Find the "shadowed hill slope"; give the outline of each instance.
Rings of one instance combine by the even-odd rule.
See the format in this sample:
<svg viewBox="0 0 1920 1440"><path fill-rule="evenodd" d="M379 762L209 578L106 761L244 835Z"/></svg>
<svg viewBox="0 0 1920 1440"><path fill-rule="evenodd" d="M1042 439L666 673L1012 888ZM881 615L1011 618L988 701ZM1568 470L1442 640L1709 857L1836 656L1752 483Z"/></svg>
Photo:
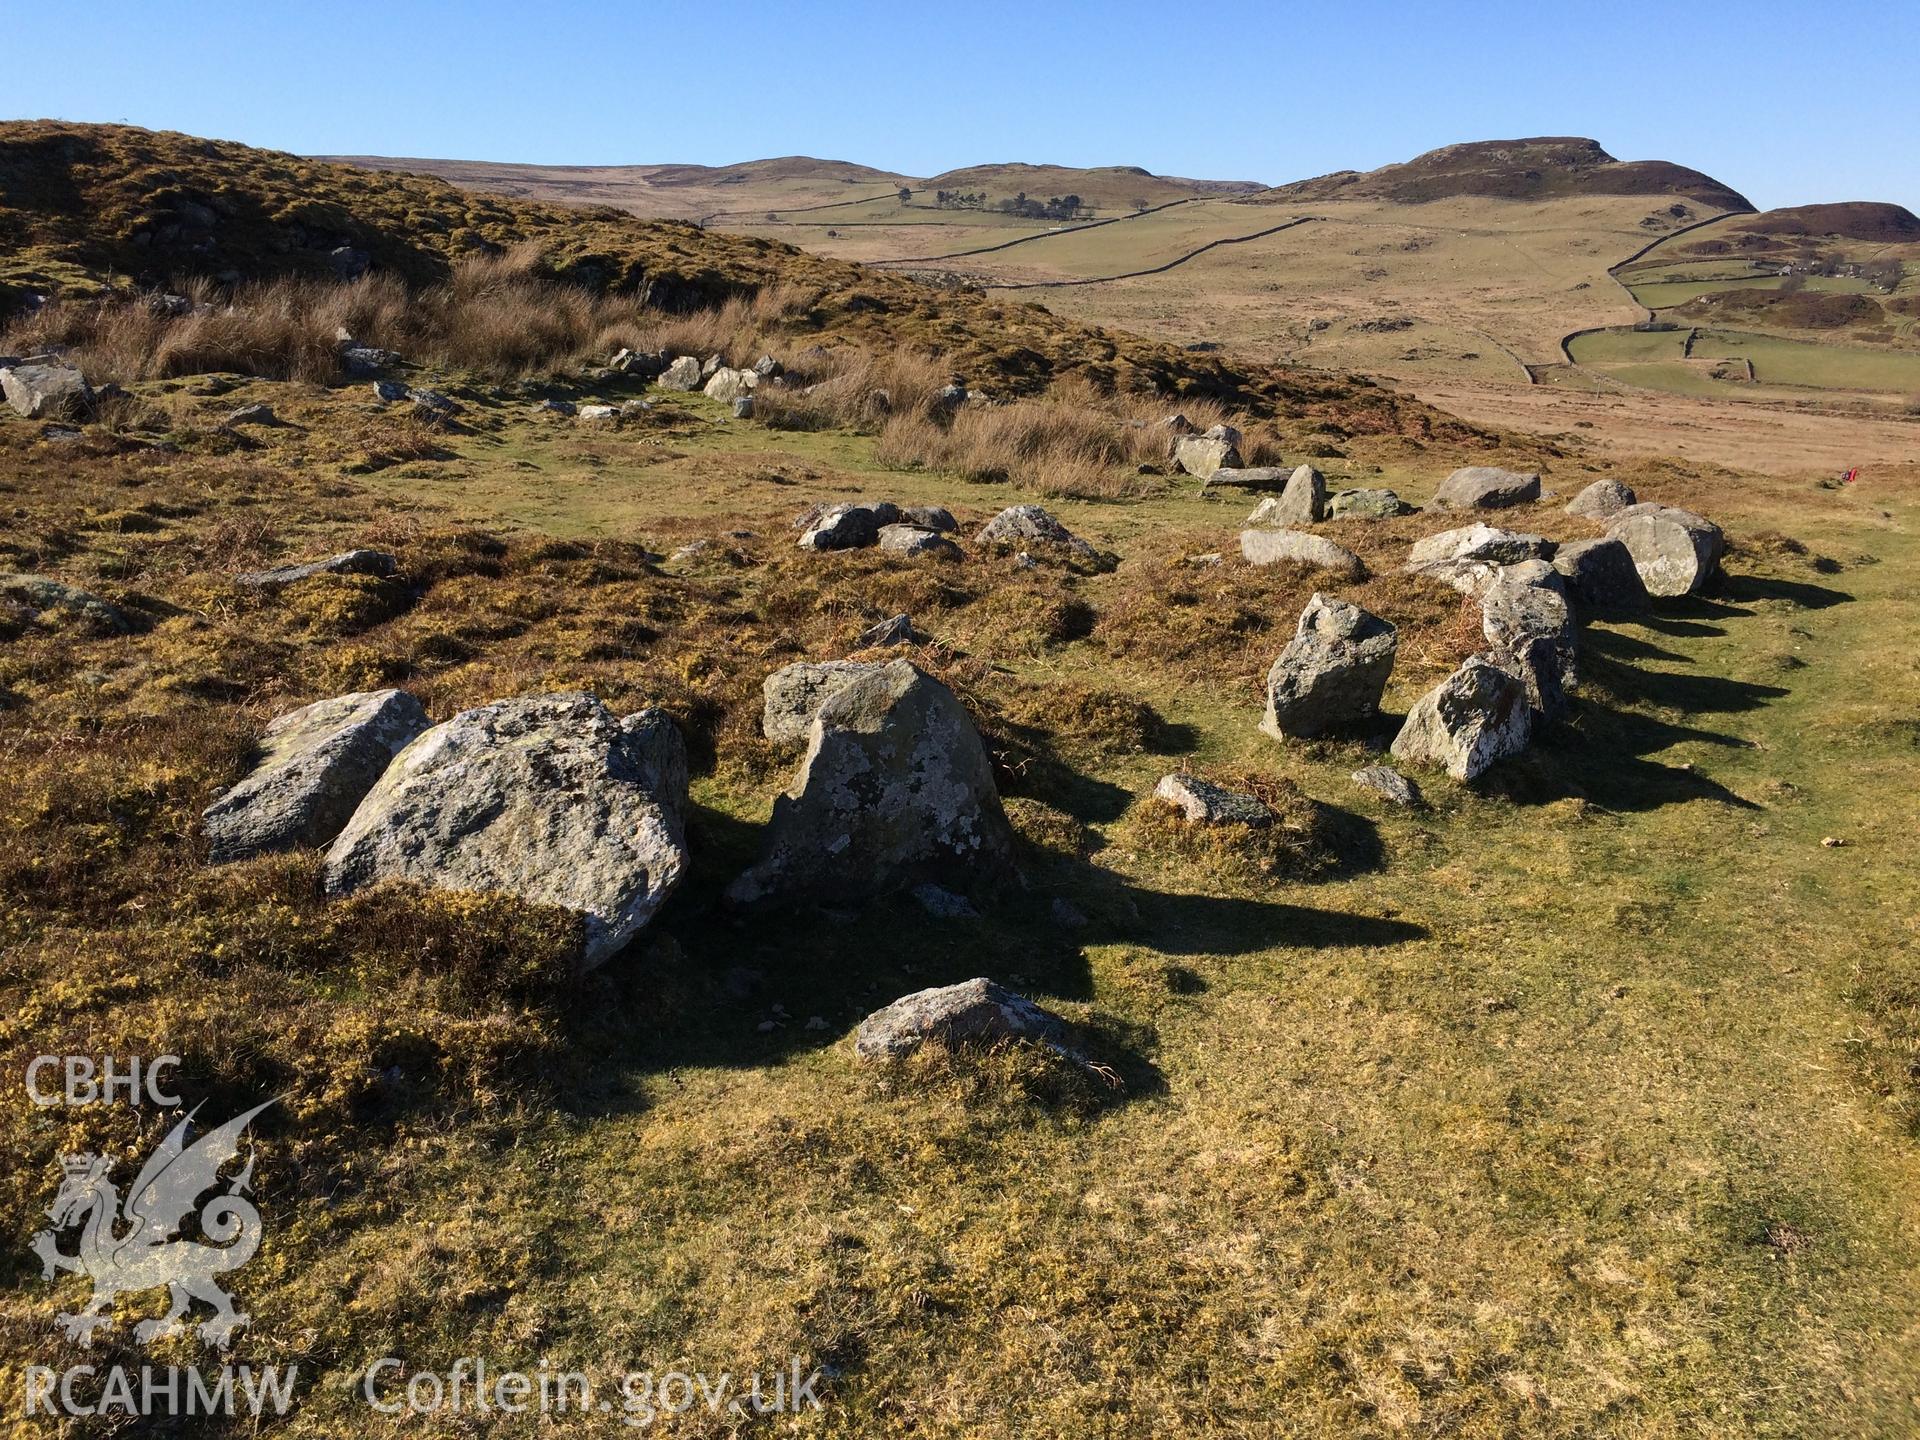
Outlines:
<svg viewBox="0 0 1920 1440"><path fill-rule="evenodd" d="M1382 199L1411 204L1464 196L1540 201L1572 195L1674 195L1718 210L1751 211L1751 203L1727 186L1699 172L1664 161L1623 162L1614 158L1594 140L1577 137L1537 137L1464 143L1433 150L1408 161L1365 172L1343 171L1275 188L1255 198L1256 203L1296 203L1309 200Z"/></svg>
<svg viewBox="0 0 1920 1440"><path fill-rule="evenodd" d="M1884 202L1839 202L1784 208L1761 212L1731 224L1727 228L1753 234L1814 237L1827 236L1871 243L1892 244L1920 241L1920 219L1904 207Z"/></svg>

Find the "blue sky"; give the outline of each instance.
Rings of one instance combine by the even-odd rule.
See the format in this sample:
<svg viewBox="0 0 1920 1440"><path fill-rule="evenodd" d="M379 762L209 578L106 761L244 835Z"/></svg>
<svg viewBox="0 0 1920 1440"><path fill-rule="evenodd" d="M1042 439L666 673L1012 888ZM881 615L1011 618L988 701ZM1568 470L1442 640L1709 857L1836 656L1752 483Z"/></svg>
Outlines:
<svg viewBox="0 0 1920 1440"><path fill-rule="evenodd" d="M533 5L484 0L469 3L177 4L89 0L82 22L63 4L10 6L0 115L132 122L306 153L362 153L562 163L724 162L795 153L854 160L915 175L995 160L1142 165L1158 173L1280 182L1339 168L1368 168L1454 141L1545 134L1591 135L1622 159L1667 158L1709 172L1766 207L1823 200L1886 199L1920 210L1920 7L1906 0L1856 6L1751 0L1743 5L1368 4L905 3Z"/></svg>

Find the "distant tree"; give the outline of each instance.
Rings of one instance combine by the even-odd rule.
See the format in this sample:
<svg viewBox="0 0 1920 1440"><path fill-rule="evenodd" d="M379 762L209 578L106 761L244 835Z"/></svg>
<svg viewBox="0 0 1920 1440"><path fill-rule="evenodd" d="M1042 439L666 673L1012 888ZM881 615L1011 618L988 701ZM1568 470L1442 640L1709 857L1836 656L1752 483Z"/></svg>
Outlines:
<svg viewBox="0 0 1920 1440"><path fill-rule="evenodd" d="M910 187L902 186L898 192L898 197L899 201L903 206L911 203L913 193Z"/></svg>
<svg viewBox="0 0 1920 1440"><path fill-rule="evenodd" d="M1151 202L1146 198L1137 197L1130 202L1133 209L1137 212L1143 212L1151 208Z"/></svg>

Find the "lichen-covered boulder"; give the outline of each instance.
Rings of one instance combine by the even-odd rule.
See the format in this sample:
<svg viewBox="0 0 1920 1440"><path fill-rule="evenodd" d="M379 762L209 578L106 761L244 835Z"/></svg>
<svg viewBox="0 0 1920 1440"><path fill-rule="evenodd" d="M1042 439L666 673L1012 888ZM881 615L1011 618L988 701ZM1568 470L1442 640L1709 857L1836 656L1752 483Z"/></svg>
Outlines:
<svg viewBox="0 0 1920 1440"><path fill-rule="evenodd" d="M856 677L818 707L809 730L807 750L790 789L776 800L761 859L730 886L727 898L738 904L880 895L930 880L952 890L971 880L994 885L1013 872L1013 840L983 744L963 706L947 687L904 660L895 660Z"/></svg>
<svg viewBox="0 0 1920 1440"><path fill-rule="evenodd" d="M1566 514L1593 519L1610 519L1637 503L1637 497L1631 488L1616 480L1601 479L1585 487L1566 507Z"/></svg>
<svg viewBox="0 0 1920 1440"><path fill-rule="evenodd" d="M1649 606L1649 595L1628 548L1619 539L1601 538L1566 543L1557 547L1551 565L1564 578L1570 599L1580 609L1587 612L1628 614L1643 611Z"/></svg>
<svg viewBox="0 0 1920 1440"><path fill-rule="evenodd" d="M1068 1031L1064 1021L1027 999L983 977L948 986L932 988L910 994L867 1016L856 1030L855 1055L865 1061L898 1060L931 1040L950 1045L970 1044L991 1045L1017 1040L1034 1042L1059 1050Z"/></svg>
<svg viewBox="0 0 1920 1440"><path fill-rule="evenodd" d="M740 398L750 398L761 377L752 369L738 369L722 366L705 381L702 392L709 397L725 402L732 402Z"/></svg>
<svg viewBox="0 0 1920 1440"><path fill-rule="evenodd" d="M876 541L880 549L909 556L932 555L957 559L962 553L959 546L945 536L933 530L906 523L898 523L880 527Z"/></svg>
<svg viewBox="0 0 1920 1440"><path fill-rule="evenodd" d="M1262 502L1247 521L1248 525L1277 525L1284 526L1317 523L1326 517L1327 492L1324 477L1310 465L1302 464L1287 473L1281 493Z"/></svg>
<svg viewBox="0 0 1920 1440"><path fill-rule="evenodd" d="M881 662L836 661L815 663L804 662L787 665L767 676L763 682L763 734L776 745L795 745L805 743L814 717L825 702L860 677L881 668Z"/></svg>
<svg viewBox="0 0 1920 1440"><path fill-rule="evenodd" d="M1510 571L1488 587L1481 597L1483 635L1509 669L1521 679L1534 712L1544 718L1555 718L1565 708L1565 693L1576 681L1577 633L1569 605L1558 589L1544 584L1530 584ZM1548 573L1557 584L1560 576L1549 569Z"/></svg>
<svg viewBox="0 0 1920 1440"><path fill-rule="evenodd" d="M1410 549L1405 571L1445 583L1464 594L1477 597L1507 567L1552 554L1554 544L1540 536L1513 532L1480 523L1471 526L1442 532L1417 540Z"/></svg>
<svg viewBox="0 0 1920 1440"><path fill-rule="evenodd" d="M1083 564L1111 568L1112 561L1089 542L1073 533L1043 507L1031 504L1021 504L1004 509L976 533L976 543L998 549L1032 549L1053 550Z"/></svg>
<svg viewBox="0 0 1920 1440"><path fill-rule="evenodd" d="M1485 509L1502 508L1539 500L1541 491L1539 474L1531 472L1515 472L1492 466L1466 466L1453 471L1435 493L1430 506L1439 509Z"/></svg>
<svg viewBox="0 0 1920 1440"><path fill-rule="evenodd" d="M430 725L417 699L403 690L350 693L318 701L276 717L264 731L251 772L207 807L201 819L213 863L224 863L267 852L319 847L333 841L400 750Z"/></svg>
<svg viewBox="0 0 1920 1440"><path fill-rule="evenodd" d="M1391 766L1371 765L1353 773L1352 780L1357 786L1370 791L1391 804L1404 808L1418 808L1422 803L1422 797L1416 783Z"/></svg>
<svg viewBox="0 0 1920 1440"><path fill-rule="evenodd" d="M1472 780L1497 761L1525 750L1532 734L1532 712L1522 680L1484 656L1473 656L1414 705L1392 747L1393 755L1406 762L1439 766L1457 780Z"/></svg>
<svg viewBox="0 0 1920 1440"><path fill-rule="evenodd" d="M1365 566L1357 554L1321 536L1289 529L1251 528L1240 532L1240 545L1243 558L1250 564L1258 566L1289 564L1330 571L1350 579L1365 578Z"/></svg>
<svg viewBox="0 0 1920 1440"><path fill-rule="evenodd" d="M898 508L886 503L877 505L842 503L827 506L813 514L798 541L799 548L817 551L827 551L864 548L878 543L880 529L898 520Z"/></svg>
<svg viewBox="0 0 1920 1440"><path fill-rule="evenodd" d="M1398 638L1396 628L1349 601L1316 593L1302 612L1294 636L1270 668L1266 682L1267 703L1260 729L1276 738L1309 737L1374 718L1394 664Z"/></svg>
<svg viewBox="0 0 1920 1440"><path fill-rule="evenodd" d="M703 382L701 361L691 356L680 356L666 366L656 382L661 389L683 392L689 392L700 388Z"/></svg>
<svg viewBox="0 0 1920 1440"><path fill-rule="evenodd" d="M1618 513L1607 535L1625 545L1650 596L1675 597L1697 593L1716 575L1726 545L1721 528L1691 511L1655 504L1638 504Z"/></svg>
<svg viewBox="0 0 1920 1440"><path fill-rule="evenodd" d="M327 893L340 896L383 881L403 881L446 890L501 894L574 912L582 917L582 968L600 965L648 923L685 873L686 754L679 731L664 713L653 708L618 718L589 693L569 692L503 700L467 711L422 733L398 754L334 841L324 866Z"/></svg>

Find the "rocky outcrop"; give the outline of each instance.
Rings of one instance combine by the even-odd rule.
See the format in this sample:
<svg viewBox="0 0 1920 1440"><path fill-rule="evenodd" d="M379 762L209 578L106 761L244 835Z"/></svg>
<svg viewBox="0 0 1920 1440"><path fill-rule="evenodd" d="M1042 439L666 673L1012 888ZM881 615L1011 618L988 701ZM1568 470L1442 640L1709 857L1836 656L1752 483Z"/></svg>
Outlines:
<svg viewBox="0 0 1920 1440"><path fill-rule="evenodd" d="M1276 738L1309 737L1374 719L1394 664L1398 636L1394 627L1351 602L1316 593L1300 616L1294 637L1271 666L1266 681L1267 707L1259 728Z"/></svg>
<svg viewBox="0 0 1920 1440"><path fill-rule="evenodd" d="M1475 655L1414 705L1392 747L1392 754L1405 762L1438 766L1458 781L1474 779L1497 761L1525 750L1532 734L1532 712L1522 680L1485 657Z"/></svg>
<svg viewBox="0 0 1920 1440"><path fill-rule="evenodd" d="M663 711L649 709L618 719L590 694L572 692L504 700L467 711L423 733L402 750L358 807L328 852L324 881L329 894L342 895L382 881L404 881L441 889L500 894L576 912L583 922L582 967L605 961L648 923L683 876L687 862L683 831L687 795L686 756L680 734Z"/></svg>
<svg viewBox="0 0 1920 1440"><path fill-rule="evenodd" d="M1109 566L1110 559L1085 540L1074 534L1041 506L1023 503L1001 511L976 534L976 543L1003 549L1051 549L1086 564Z"/></svg>
<svg viewBox="0 0 1920 1440"><path fill-rule="evenodd" d="M1271 809L1255 795L1227 788L1193 775L1175 772L1162 777L1153 791L1154 799L1175 809L1189 822L1213 826L1234 824L1257 828L1269 826L1275 818Z"/></svg>
<svg viewBox="0 0 1920 1440"><path fill-rule="evenodd" d="M1025 1040L1059 1050L1068 1032L1062 1019L986 978L977 978L951 986L932 988L910 994L867 1016L856 1030L855 1055L865 1061L898 1060L931 1040L951 1046L966 1044L992 1045Z"/></svg>
<svg viewBox="0 0 1920 1440"><path fill-rule="evenodd" d="M1619 513L1609 529L1608 537L1626 545L1649 596L1676 597L1698 593L1717 574L1725 546L1723 531L1716 525L1691 511L1655 504L1637 504Z"/></svg>
<svg viewBox="0 0 1920 1440"><path fill-rule="evenodd" d="M1013 835L995 789L990 761L970 718L952 691L907 661L897 659L858 677L827 699L814 714L805 755L790 789L776 800L761 860L730 886L727 898L739 904L880 895L928 880L959 890L970 880L992 886L1012 873Z"/></svg>
<svg viewBox="0 0 1920 1440"><path fill-rule="evenodd" d="M1538 473L1522 473L1489 466L1466 466L1455 470L1440 486L1430 503L1435 509L1495 509L1537 501L1542 493Z"/></svg>
<svg viewBox="0 0 1920 1440"><path fill-rule="evenodd" d="M1240 544L1243 558L1250 564L1258 566L1289 564L1329 571L1350 579L1365 578L1365 565L1355 553L1321 536L1288 529L1253 528L1241 531Z"/></svg>
<svg viewBox="0 0 1920 1440"><path fill-rule="evenodd" d="M1631 488L1616 480L1602 479L1587 486L1566 506L1566 513L1578 517L1603 520L1610 519L1637 503L1637 497Z"/></svg>
<svg viewBox="0 0 1920 1440"><path fill-rule="evenodd" d="M403 690L350 693L315 702L277 717L264 731L252 771L203 811L202 823L214 864L268 852L323 846L334 839L401 749L429 726L428 716L415 698Z"/></svg>
<svg viewBox="0 0 1920 1440"><path fill-rule="evenodd" d="M1650 603L1648 593L1626 545L1617 539L1603 538L1566 543L1557 547L1551 565L1564 579L1570 600L1582 611L1601 614L1612 613L1629 614L1644 611Z"/></svg>
<svg viewBox="0 0 1920 1440"><path fill-rule="evenodd" d="M825 702L862 676L883 668L880 662L835 661L831 662L787 664L764 679L762 733L776 745L805 744L814 716Z"/></svg>

